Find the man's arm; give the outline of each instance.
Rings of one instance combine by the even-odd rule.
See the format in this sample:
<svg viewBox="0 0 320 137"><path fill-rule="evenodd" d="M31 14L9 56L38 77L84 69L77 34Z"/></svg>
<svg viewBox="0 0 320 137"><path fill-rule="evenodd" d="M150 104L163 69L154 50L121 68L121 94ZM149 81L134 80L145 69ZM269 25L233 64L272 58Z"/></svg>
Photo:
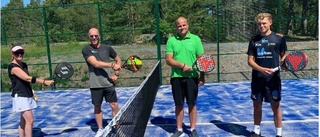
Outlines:
<svg viewBox="0 0 320 137"><path fill-rule="evenodd" d="M287 55L286 56L286 52L281 52L280 55L281 59L280 60L282 63L284 61Z"/></svg>
<svg viewBox="0 0 320 137"><path fill-rule="evenodd" d="M166 54L165 56L166 64L172 67L174 67L184 69L188 67L186 64L182 63L179 62L173 59L173 54Z"/></svg>
<svg viewBox="0 0 320 137"><path fill-rule="evenodd" d="M275 73L274 72L272 68L268 68L262 67L257 64L254 59L254 56L250 55L248 55L248 65L255 70L256 70L267 76L273 74L271 73Z"/></svg>
<svg viewBox="0 0 320 137"><path fill-rule="evenodd" d="M262 71L262 67L261 67L255 62L254 57L255 56L249 55L248 56L248 65L255 70L260 71Z"/></svg>
<svg viewBox="0 0 320 137"><path fill-rule="evenodd" d="M122 62L121 64L121 59L118 55L113 59L115 60L115 64L119 66L121 66ZM120 70L115 70L115 73L118 77L119 75Z"/></svg>
<svg viewBox="0 0 320 137"><path fill-rule="evenodd" d="M121 66L121 58L117 55L114 59L116 64Z"/></svg>
<svg viewBox="0 0 320 137"><path fill-rule="evenodd" d="M89 63L96 68L113 68L115 64L110 62L110 63L105 62L101 61L98 61L94 56L90 56L87 58L87 62Z"/></svg>

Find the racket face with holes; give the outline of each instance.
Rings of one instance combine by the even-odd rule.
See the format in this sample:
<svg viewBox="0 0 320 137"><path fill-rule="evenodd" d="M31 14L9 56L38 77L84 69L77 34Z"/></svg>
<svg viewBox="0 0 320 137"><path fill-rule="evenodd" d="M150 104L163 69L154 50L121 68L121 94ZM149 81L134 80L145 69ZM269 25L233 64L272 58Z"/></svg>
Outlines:
<svg viewBox="0 0 320 137"><path fill-rule="evenodd" d="M62 79L67 79L71 77L74 73L74 69L72 65L70 63L66 62L62 62L58 64L57 65L55 69L55 76L56 74L57 78Z"/></svg>
<svg viewBox="0 0 320 137"><path fill-rule="evenodd" d="M131 55L131 57L130 55L126 61L125 61L121 67L125 69L129 70L133 72L137 72L138 71L142 68L143 62L139 56L135 55Z"/></svg>
<svg viewBox="0 0 320 137"><path fill-rule="evenodd" d="M213 57L214 56L212 56L208 54L203 54L205 55L200 56L196 61L194 65L199 72L203 72L205 73L213 71L215 67L215 61Z"/></svg>
<svg viewBox="0 0 320 137"><path fill-rule="evenodd" d="M307 66L308 60L307 55L302 51L295 51L293 52L292 52L288 55L286 57L284 61L285 65L284 63L286 69L290 71L297 71L302 70Z"/></svg>

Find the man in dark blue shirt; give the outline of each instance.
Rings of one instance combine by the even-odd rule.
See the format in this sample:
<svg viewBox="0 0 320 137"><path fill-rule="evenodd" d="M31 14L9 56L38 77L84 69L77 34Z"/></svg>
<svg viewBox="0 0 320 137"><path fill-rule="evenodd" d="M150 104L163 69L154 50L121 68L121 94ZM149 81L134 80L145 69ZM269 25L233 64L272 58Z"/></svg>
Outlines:
<svg viewBox="0 0 320 137"><path fill-rule="evenodd" d="M247 54L248 54L248 64L252 69L251 98L253 101L254 128L252 132L251 137L256 137L261 136L260 130L260 126L262 117L262 104L263 100L270 103L274 118L274 122L276 129L276 137L282 137L282 114L280 106L281 96L281 80L279 71L274 71L273 68L277 67L284 60L287 47L286 42L282 35L276 33L271 31L270 27L272 24L272 18L271 14L267 13L261 13L256 16L255 20L258 26L260 33L252 38L249 43Z"/></svg>

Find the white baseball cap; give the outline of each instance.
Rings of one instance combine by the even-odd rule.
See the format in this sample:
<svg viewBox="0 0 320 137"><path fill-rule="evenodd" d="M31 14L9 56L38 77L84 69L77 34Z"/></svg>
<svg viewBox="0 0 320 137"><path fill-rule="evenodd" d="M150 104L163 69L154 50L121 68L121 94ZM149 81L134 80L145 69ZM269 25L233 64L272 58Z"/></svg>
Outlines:
<svg viewBox="0 0 320 137"><path fill-rule="evenodd" d="M20 50L24 51L24 49L20 46L14 46L11 50L12 52L16 52L16 51Z"/></svg>

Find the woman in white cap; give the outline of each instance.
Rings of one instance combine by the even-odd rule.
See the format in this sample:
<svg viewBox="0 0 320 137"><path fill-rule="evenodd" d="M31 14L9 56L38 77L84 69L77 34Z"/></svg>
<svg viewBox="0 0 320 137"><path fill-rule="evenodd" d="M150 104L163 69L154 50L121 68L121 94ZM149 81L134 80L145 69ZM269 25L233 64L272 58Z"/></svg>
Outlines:
<svg viewBox="0 0 320 137"><path fill-rule="evenodd" d="M47 80L30 76L29 77L28 67L26 63L22 62L24 54L24 49L20 46L14 46L11 50L12 60L10 64L8 66L8 71L9 77L11 81L11 90L12 94L11 95L13 98L13 111L16 112L20 112L20 123L18 128L19 136L22 137L32 137L32 131L34 119L32 109L36 108L38 106L37 105L33 97L34 95L32 91L32 88L30 83L35 84L33 83L38 83L42 84L46 86L52 85L54 82L53 80Z"/></svg>

